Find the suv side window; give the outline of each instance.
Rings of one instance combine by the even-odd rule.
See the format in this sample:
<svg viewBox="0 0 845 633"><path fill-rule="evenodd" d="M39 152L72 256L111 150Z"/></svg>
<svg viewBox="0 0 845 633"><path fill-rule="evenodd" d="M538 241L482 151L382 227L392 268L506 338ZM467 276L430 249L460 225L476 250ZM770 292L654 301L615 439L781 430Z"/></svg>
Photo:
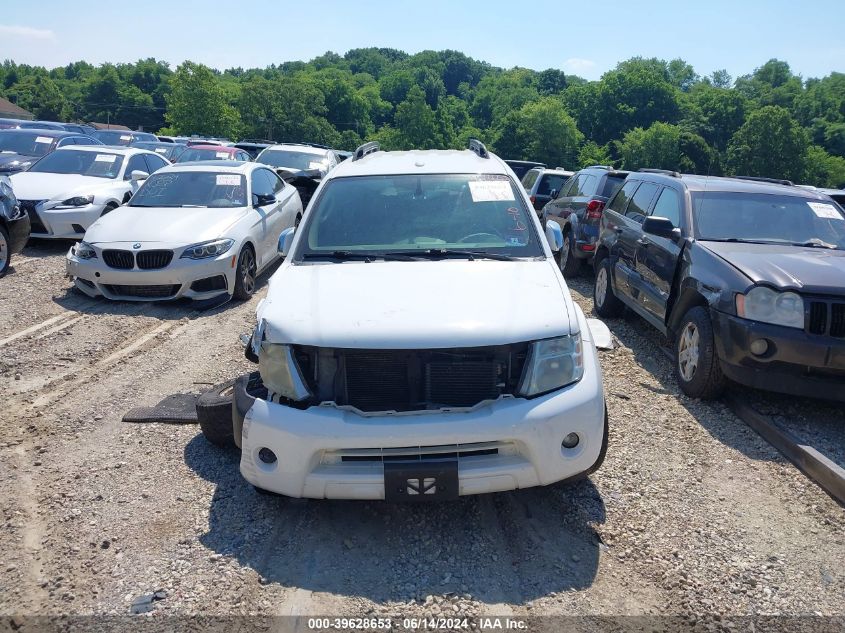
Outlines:
<svg viewBox="0 0 845 633"><path fill-rule="evenodd" d="M677 229L680 225L680 217L681 211L680 198L677 192L672 188L667 187L663 189L658 198L651 215L655 217L661 217L669 219Z"/></svg>
<svg viewBox="0 0 845 633"><path fill-rule="evenodd" d="M629 200L630 200L639 184L639 181L628 181L617 192L610 202L608 209L624 215Z"/></svg>
<svg viewBox="0 0 845 633"><path fill-rule="evenodd" d="M632 199L625 213L626 216L641 224L647 215L649 207L658 189L658 185L652 183L644 182L637 190Z"/></svg>
<svg viewBox="0 0 845 633"><path fill-rule="evenodd" d="M589 174L580 174L578 178L576 187L572 193L571 196L584 197L591 196L595 191L597 184L597 180L596 176Z"/></svg>
<svg viewBox="0 0 845 633"><path fill-rule="evenodd" d="M535 170L529 170L523 178L522 183L526 191L530 191L532 187L538 176L539 172Z"/></svg>

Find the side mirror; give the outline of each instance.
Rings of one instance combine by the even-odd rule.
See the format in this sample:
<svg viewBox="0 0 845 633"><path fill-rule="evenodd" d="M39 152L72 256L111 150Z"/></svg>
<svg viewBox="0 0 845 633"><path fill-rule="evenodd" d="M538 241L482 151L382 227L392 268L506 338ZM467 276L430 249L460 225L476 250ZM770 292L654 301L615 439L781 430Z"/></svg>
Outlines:
<svg viewBox="0 0 845 633"><path fill-rule="evenodd" d="M661 217L652 217L648 217L643 221L642 228L645 233L665 238L672 238L677 235L676 230L673 224L669 219Z"/></svg>
<svg viewBox="0 0 845 633"><path fill-rule="evenodd" d="M260 207L268 205L276 202L276 197L272 194L253 194L254 207Z"/></svg>
<svg viewBox="0 0 845 633"><path fill-rule="evenodd" d="M131 180L135 182L139 182L145 180L149 177L149 173L141 170L133 170L130 175Z"/></svg>
<svg viewBox="0 0 845 633"><path fill-rule="evenodd" d="M563 236L561 226L554 220L548 219L546 224L545 235L552 251L555 252L559 251L563 245Z"/></svg>
<svg viewBox="0 0 845 633"><path fill-rule="evenodd" d="M281 233L278 242L278 251L284 258L289 254L291 250L296 229L295 227L284 229Z"/></svg>

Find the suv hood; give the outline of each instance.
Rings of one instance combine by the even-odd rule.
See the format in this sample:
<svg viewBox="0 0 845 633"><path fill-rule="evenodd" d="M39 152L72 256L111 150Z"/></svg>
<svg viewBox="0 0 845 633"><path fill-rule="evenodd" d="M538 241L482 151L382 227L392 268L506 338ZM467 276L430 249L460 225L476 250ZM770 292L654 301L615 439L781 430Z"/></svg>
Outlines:
<svg viewBox="0 0 845 633"><path fill-rule="evenodd" d="M10 176L13 188L18 199L27 200L48 200L69 198L78 195L88 195L95 194L100 190L125 181L74 174L57 174L37 172L22 172ZM126 187L131 186L126 181Z"/></svg>
<svg viewBox="0 0 845 633"><path fill-rule="evenodd" d="M487 260L444 260L440 261L306 264L284 264L271 280L267 297L259 305L257 318L266 320L265 336L269 342L331 347L367 349L424 349L499 345L566 335L577 329L577 319L568 291L552 260L502 262Z"/></svg>
<svg viewBox="0 0 845 633"><path fill-rule="evenodd" d="M843 284L845 277L845 251L819 248L809 248L783 245L707 242L698 242L709 250L715 253L747 276L756 283L767 283L783 289L789 289L822 294L842 294Z"/></svg>
<svg viewBox="0 0 845 633"><path fill-rule="evenodd" d="M246 212L244 207L228 208L156 208L123 206L101 217L88 228L83 239L90 244L100 244L112 242L155 242L176 245L187 245L219 238L228 237L225 232Z"/></svg>

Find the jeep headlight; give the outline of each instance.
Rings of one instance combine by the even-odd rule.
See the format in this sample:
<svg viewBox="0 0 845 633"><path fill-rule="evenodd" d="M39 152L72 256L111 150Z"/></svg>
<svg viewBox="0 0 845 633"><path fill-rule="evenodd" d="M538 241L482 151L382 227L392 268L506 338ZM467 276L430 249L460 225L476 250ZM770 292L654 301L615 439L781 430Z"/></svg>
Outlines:
<svg viewBox="0 0 845 633"><path fill-rule="evenodd" d="M580 380L584 373L582 344L580 332L567 336L533 342L530 348L523 377L519 389L519 395L530 397L544 394L561 388Z"/></svg>
<svg viewBox="0 0 845 633"><path fill-rule="evenodd" d="M263 342L258 346L259 370L263 382L270 394L274 394L293 401L301 401L310 397L311 393L303 378L299 367L289 345L275 344Z"/></svg>
<svg viewBox="0 0 845 633"><path fill-rule="evenodd" d="M758 286L753 288L745 294L736 294L736 301L737 315L743 318L755 321L788 327L803 329L805 320L804 302L800 295L792 291L782 292L763 286Z"/></svg>
<svg viewBox="0 0 845 633"><path fill-rule="evenodd" d="M74 246L72 251L74 255L83 260L88 260L97 258L97 254L91 246L85 242L81 241Z"/></svg>

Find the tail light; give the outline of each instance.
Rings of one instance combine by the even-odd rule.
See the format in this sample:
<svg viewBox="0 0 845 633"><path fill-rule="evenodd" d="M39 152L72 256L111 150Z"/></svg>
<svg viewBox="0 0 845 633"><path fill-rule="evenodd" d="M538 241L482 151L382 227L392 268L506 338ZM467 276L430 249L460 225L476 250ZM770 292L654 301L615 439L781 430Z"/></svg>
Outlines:
<svg viewBox="0 0 845 633"><path fill-rule="evenodd" d="M600 219L602 215L602 212L606 204L602 201L593 199L595 200L590 200L586 207L586 217L589 219Z"/></svg>
<svg viewBox="0 0 845 633"><path fill-rule="evenodd" d="M532 205L536 203L536 197L535 195L531 195L530 198L530 202L531 200Z"/></svg>

